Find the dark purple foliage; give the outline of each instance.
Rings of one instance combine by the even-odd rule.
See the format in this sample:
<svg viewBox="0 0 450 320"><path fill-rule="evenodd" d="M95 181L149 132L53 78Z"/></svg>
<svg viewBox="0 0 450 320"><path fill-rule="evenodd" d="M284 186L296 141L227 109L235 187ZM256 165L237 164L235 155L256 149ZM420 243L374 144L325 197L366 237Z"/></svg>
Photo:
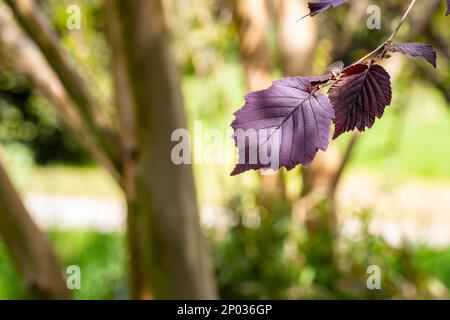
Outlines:
<svg viewBox="0 0 450 320"><path fill-rule="evenodd" d="M399 44L390 44L386 45L386 49L393 52L399 52L403 54L409 55L413 57L423 57L436 68L436 52L430 44L414 43L403 43Z"/></svg>
<svg viewBox="0 0 450 320"><path fill-rule="evenodd" d="M355 127L360 131L364 131L366 127L371 128L375 121L375 117L380 118L383 114L385 107L390 104L392 95L390 79L389 75L381 65L360 63L349 67L343 70L337 82L331 88L329 92L330 99L335 111L335 118L333 119L335 126L334 139L346 131L352 131Z"/></svg>
<svg viewBox="0 0 450 320"><path fill-rule="evenodd" d="M328 146L331 121L333 117L333 108L327 96L316 92L312 92L311 79L303 77L288 77L274 82L268 89L250 93L245 98L245 105L235 113L235 119L231 124L234 130L234 136L239 152L239 161L231 175L235 175L251 169L256 169L270 167L272 164L262 163L258 155L256 163L250 163L250 152L257 153L266 143L271 145L265 146L271 153L278 152L279 158L279 165L275 169L283 166L290 170L300 163L306 165L310 163L319 149L325 151ZM237 135L239 131L254 130L258 131L262 129L270 129L274 131L268 138L268 134L258 135L256 141L250 141L253 139L246 139L244 144L239 145ZM279 139L273 140L269 139L277 132Z"/></svg>
<svg viewBox="0 0 450 320"><path fill-rule="evenodd" d="M450 0L447 0L447 8L446 15L450 15Z"/></svg>
<svg viewBox="0 0 450 320"><path fill-rule="evenodd" d="M231 125L234 130L234 137L239 154L239 161L231 174L235 175L251 169L269 168L278 169L284 166L289 170L299 164L308 165L314 158L319 149L324 151L328 148L331 120L335 125L333 140L343 133L355 129L362 131L373 126L376 118L381 118L386 107L391 103L392 95L390 76L383 67L373 63L387 57L386 51L397 52L415 57L422 57L436 68L436 52L430 44L410 43L392 44L390 40L385 42L361 61L377 54L372 60L352 65L346 68L341 60L327 67L328 74L322 76L306 77L288 77L274 82L268 89L250 93L245 98L245 105L235 113L235 119ZM349 0L318 0L307 4L310 10L309 16L314 16L330 8L338 7ZM328 97L318 91L331 84ZM450 0L447 0L447 10L446 15L450 15ZM400 23L389 39L393 38L401 25ZM411 2L409 9L415 3Z"/></svg>
<svg viewBox="0 0 450 320"><path fill-rule="evenodd" d="M330 73L320 76L310 76L306 78L310 81L310 83L313 85L325 83L329 81L332 77L334 75Z"/></svg>
<svg viewBox="0 0 450 320"><path fill-rule="evenodd" d="M308 2L308 7L310 11L309 15L312 17L330 8L334 8L348 2L348 0L317 0L317 2Z"/></svg>

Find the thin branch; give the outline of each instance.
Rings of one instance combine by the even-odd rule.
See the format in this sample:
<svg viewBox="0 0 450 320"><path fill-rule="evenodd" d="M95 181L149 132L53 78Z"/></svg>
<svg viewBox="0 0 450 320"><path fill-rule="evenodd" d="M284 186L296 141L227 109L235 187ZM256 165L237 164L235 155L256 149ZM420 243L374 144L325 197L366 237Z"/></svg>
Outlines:
<svg viewBox="0 0 450 320"><path fill-rule="evenodd" d="M92 136L78 113L77 108L54 72L50 67L40 51L36 46L17 26L8 7L0 5L0 56L13 71L26 76L33 83L35 87L55 108L59 116L75 137L77 137L91 157L105 168L119 184L122 184L120 175L102 149L98 148Z"/></svg>
<svg viewBox="0 0 450 320"><path fill-rule="evenodd" d="M295 21L298 22L311 15L311 13L309 13L303 16L297 20Z"/></svg>
<svg viewBox="0 0 450 320"><path fill-rule="evenodd" d="M355 61L352 65L358 64L364 61L375 54L386 46L386 44L390 43L396 35L401 27L408 16L417 0L412 0L409 5L403 16L401 20L392 33L384 42L375 49L360 59L356 62Z"/></svg>
<svg viewBox="0 0 450 320"><path fill-rule="evenodd" d="M352 135L351 139L347 146L345 151L338 168L332 178L328 191L330 196L334 196L336 192L337 187L342 176L344 170L348 163L350 159L359 136L359 133L355 132Z"/></svg>
<svg viewBox="0 0 450 320"><path fill-rule="evenodd" d="M342 177L342 174L348 164L350 158L359 136L360 135L354 132L349 144L348 144L343 157L339 166L332 180L332 183L329 190L329 195L334 196L337 188ZM406 38L411 39L415 37L422 32L428 25L432 17L434 12L438 9L440 2L439 0L435 0L429 7L431 12L428 12L426 16L421 19L420 24L411 30L410 29L409 33ZM439 80L438 81L436 75L428 71L427 70L430 81L434 83L438 89L442 91L449 102L450 100L450 95L446 89ZM410 3L408 14L411 9L413 7ZM406 13L402 20L406 19Z"/></svg>
<svg viewBox="0 0 450 320"><path fill-rule="evenodd" d="M393 39L396 35L404 22L408 16L417 0L412 0L406 11L403 16L401 20L397 26L394 31L391 35L386 42L389 42L393 40Z"/></svg>
<svg viewBox="0 0 450 320"><path fill-rule="evenodd" d="M77 107L83 121L93 136L99 148L103 150L113 164L117 171L121 172L121 167L120 158L115 147L116 139L113 134L106 129L99 116L100 106L89 90L70 57L61 47L56 33L39 8L33 0L5 0L14 13L19 23L29 36L37 45L46 59L48 63L55 72L64 87Z"/></svg>
<svg viewBox="0 0 450 320"><path fill-rule="evenodd" d="M126 64L124 53L124 46L121 37L121 22L119 18L118 7L118 1L110 0L105 2L107 22L107 36L111 50L111 61L115 100L117 122L120 135L122 164L123 170L123 188L126 196L127 204L127 234L130 264L129 273L129 294L132 299L145 299L151 297L151 290L145 280L145 269L142 252L142 246L139 238L140 232L136 206L134 205L136 194L135 188L136 180L136 159L135 155L137 150L136 131L134 118L135 114L135 107L131 93L130 80L127 73Z"/></svg>
<svg viewBox="0 0 450 320"><path fill-rule="evenodd" d="M134 117L135 108L131 94L130 82L127 75L124 54L123 44L120 38L120 22L117 15L117 1L106 1L107 27L107 36L111 50L111 61L114 93L118 130L120 134L118 138L120 142L120 153L122 161L122 171L124 190L128 199L134 198L134 189L133 191L134 181L135 157L137 150L136 131Z"/></svg>
<svg viewBox="0 0 450 320"><path fill-rule="evenodd" d="M108 159L96 145L80 117L75 106L57 77L50 68L39 50L30 39L16 28L9 17L5 16L4 8L0 8L0 43L1 47L0 52L10 68L16 72L24 75L32 81L37 89L56 109L58 114L65 124L75 136L79 138L83 146L93 158L106 168L117 181L120 182L120 176Z"/></svg>

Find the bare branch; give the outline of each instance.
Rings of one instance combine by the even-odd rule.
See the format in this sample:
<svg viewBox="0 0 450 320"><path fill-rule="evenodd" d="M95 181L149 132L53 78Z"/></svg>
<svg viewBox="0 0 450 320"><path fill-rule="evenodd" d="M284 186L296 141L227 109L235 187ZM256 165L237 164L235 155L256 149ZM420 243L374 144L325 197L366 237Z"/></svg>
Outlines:
<svg viewBox="0 0 450 320"><path fill-rule="evenodd" d="M417 0L412 0L409 5L404 14L402 18L389 37L381 44L375 49L371 52L357 61L357 62L353 63L353 65L358 64L362 62L368 58L374 55L384 48L386 44L390 43L394 38L400 29L404 22L408 16Z"/></svg>
<svg viewBox="0 0 450 320"><path fill-rule="evenodd" d="M137 144L135 134L135 108L126 67L123 44L121 40L121 22L118 15L117 1L106 1L107 25L108 38L112 53L111 58L115 98L117 111L116 113L121 142L121 153L123 168L123 175L124 189L127 201L127 232L130 260L129 285L131 298L138 299L143 299L147 298L151 295L151 291L145 280L146 277L141 254L142 250L139 240L139 228L135 210L133 205L135 194L135 178L136 162L135 156L137 148Z"/></svg>
<svg viewBox="0 0 450 320"><path fill-rule="evenodd" d="M120 175L113 164L103 150L97 147L95 142L82 120L76 107L59 80L35 44L24 34L16 27L9 9L4 6L0 6L0 54L9 67L16 72L25 75L34 83L36 88L46 97L57 110L59 115L68 127L81 142L85 148L95 160L99 162L113 177L120 184L122 183Z"/></svg>
<svg viewBox="0 0 450 320"><path fill-rule="evenodd" d="M331 181L328 192L331 197L335 195L336 189L342 176L343 172L351 158L352 153L358 139L359 134L355 132L352 135L351 139L348 144L342 158L340 163L336 171L331 180Z"/></svg>
<svg viewBox="0 0 450 320"><path fill-rule="evenodd" d="M120 159L117 151L115 147L115 139L112 133L107 131L102 122L100 115L101 108L88 89L84 81L79 72L68 55L61 47L56 33L33 0L5 0L13 11L19 23L30 37L40 49L49 64L56 74L69 95L77 107L83 121L91 134L93 135L97 145L106 153L117 170L120 172Z"/></svg>
<svg viewBox="0 0 450 320"><path fill-rule="evenodd" d="M342 174L346 167L351 157L352 151L358 139L359 135L355 133L352 137L352 139L345 150L344 155L332 181L330 188L330 194L334 195L342 176ZM406 41L410 41L425 30L428 26L432 17L434 12L438 9L441 0L434 0L429 6L430 11L427 11L426 15L422 16L419 22L411 29L406 37ZM428 68L427 71L432 82L439 88L439 84L441 86L440 90L442 91L442 87L441 83L437 78L436 74L432 75ZM409 12L414 4L414 1L410 3L409 8ZM448 94L448 90L444 89L443 92ZM406 18L407 14L405 13L402 20ZM446 98L449 99L449 95L445 94ZM391 72L392 78L395 78L395 73L393 76ZM395 30L399 31L397 28Z"/></svg>
<svg viewBox="0 0 450 320"><path fill-rule="evenodd" d="M27 212L17 192L11 182L1 163L0 164L0 235L5 243L8 251L22 276L26 287L34 297L44 299L65 299L69 298L69 293L62 275L62 269L55 253L48 238L36 225Z"/></svg>

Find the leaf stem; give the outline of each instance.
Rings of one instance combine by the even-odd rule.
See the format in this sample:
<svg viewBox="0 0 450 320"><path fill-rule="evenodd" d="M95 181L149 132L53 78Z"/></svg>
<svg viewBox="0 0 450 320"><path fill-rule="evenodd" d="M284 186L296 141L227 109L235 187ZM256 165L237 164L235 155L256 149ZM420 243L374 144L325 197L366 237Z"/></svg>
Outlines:
<svg viewBox="0 0 450 320"><path fill-rule="evenodd" d="M358 64L362 62L379 51L380 50L384 48L386 44L390 43L396 35L404 22L408 16L417 0L412 0L409 5L403 16L401 20L387 40L386 40L380 45L375 49L368 54L352 64L353 65Z"/></svg>
<svg viewBox="0 0 450 320"><path fill-rule="evenodd" d="M295 21L298 22L311 15L309 12L308 14L306 14L300 18Z"/></svg>
<svg viewBox="0 0 450 320"><path fill-rule="evenodd" d="M401 20L397 26L394 31L391 35L386 42L393 41L391 40L395 37L399 30L402 25L408 16L413 7L417 0L412 0L403 16Z"/></svg>

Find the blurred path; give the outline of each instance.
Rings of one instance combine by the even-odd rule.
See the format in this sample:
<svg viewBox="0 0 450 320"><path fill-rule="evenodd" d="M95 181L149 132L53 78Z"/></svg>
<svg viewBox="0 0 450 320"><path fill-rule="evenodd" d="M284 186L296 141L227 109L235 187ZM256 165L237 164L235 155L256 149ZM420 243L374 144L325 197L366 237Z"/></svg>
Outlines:
<svg viewBox="0 0 450 320"><path fill-rule="evenodd" d="M382 235L390 244L399 245L404 240L415 244L422 243L432 246L450 246L450 184L434 182L423 180L416 180L405 183L391 183L388 176L383 180L376 176L364 175L353 175L345 178L338 193L340 221L343 233L356 234L360 228L359 217L364 211L369 212L373 219L370 224L369 231L373 234Z"/></svg>
<svg viewBox="0 0 450 320"><path fill-rule="evenodd" d="M391 245L399 245L404 240L416 244L421 243L433 246L450 246L450 183L439 183L417 180L401 184L393 183L368 175L363 175L353 175L345 178L338 192L339 214L340 229L344 236L355 237L360 233L362 226L360 218L364 212L370 212L372 219L369 230L373 234L382 235ZM126 218L125 206L120 199L106 198L56 195L52 194L28 193L25 200L26 205L35 220L42 228L73 229L92 229L102 232L123 232ZM205 205L202 209L202 224L208 228L215 227L222 228L230 222L225 209L217 206Z"/></svg>
<svg viewBox="0 0 450 320"><path fill-rule="evenodd" d="M93 229L98 231L107 233L112 232L123 232L125 229L125 217L126 213L124 204L119 200L114 199L102 198L79 197L50 194L28 193L25 198L25 205L38 225L46 229L52 229L52 228L65 230L70 229Z"/></svg>

